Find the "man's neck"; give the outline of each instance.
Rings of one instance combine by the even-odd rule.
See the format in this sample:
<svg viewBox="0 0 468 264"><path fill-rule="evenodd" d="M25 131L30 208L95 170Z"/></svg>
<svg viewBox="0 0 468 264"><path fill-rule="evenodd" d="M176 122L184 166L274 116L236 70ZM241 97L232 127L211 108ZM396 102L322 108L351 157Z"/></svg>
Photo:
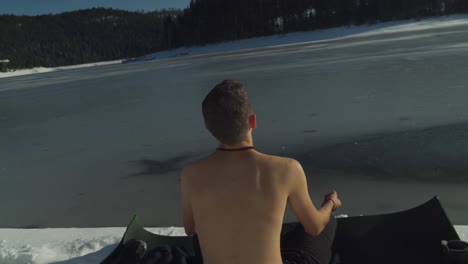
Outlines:
<svg viewBox="0 0 468 264"><path fill-rule="evenodd" d="M249 135L245 140L237 144L233 145L229 145L221 143L219 144L219 148L228 149L237 149L249 147L253 146L253 141L251 135Z"/></svg>

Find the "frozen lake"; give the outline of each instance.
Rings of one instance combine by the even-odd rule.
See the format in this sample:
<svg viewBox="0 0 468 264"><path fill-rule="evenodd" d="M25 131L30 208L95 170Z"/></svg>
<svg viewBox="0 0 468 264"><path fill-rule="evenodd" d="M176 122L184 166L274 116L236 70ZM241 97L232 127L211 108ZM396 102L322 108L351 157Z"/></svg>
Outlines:
<svg viewBox="0 0 468 264"><path fill-rule="evenodd" d="M213 151L216 144L204 128L201 113L201 101L214 85L224 79L232 78L242 81L248 89L260 125L253 135L257 149L268 153L295 157L302 162L308 176L312 198L319 204L323 194L331 189L337 190L343 202L341 213L352 215L390 212L411 208L438 194L454 224L468 225L468 95L468 25L455 25L447 27L371 35L359 35L300 44L131 64L119 64L0 79L0 227L72 227L125 226L136 212L147 226L182 226L178 172L184 163ZM288 210L285 220L293 220Z"/></svg>

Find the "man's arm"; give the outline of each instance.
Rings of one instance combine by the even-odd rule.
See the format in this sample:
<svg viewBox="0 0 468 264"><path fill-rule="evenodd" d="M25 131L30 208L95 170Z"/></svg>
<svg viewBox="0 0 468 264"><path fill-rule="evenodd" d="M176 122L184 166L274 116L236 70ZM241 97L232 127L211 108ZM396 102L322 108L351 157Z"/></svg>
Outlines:
<svg viewBox="0 0 468 264"><path fill-rule="evenodd" d="M288 202L293 212L304 227L305 231L310 235L317 236L321 233L330 220L331 215L334 205L332 201L326 201L318 211L312 202L308 191L307 180L303 169L299 162L291 158L288 162L288 170L290 174L289 189Z"/></svg>
<svg viewBox="0 0 468 264"><path fill-rule="evenodd" d="M188 181L188 170L186 166L182 171L181 176L181 182L182 202L183 214L183 218L185 233L188 235L192 235L196 234L195 229L195 225L192 208L190 199Z"/></svg>

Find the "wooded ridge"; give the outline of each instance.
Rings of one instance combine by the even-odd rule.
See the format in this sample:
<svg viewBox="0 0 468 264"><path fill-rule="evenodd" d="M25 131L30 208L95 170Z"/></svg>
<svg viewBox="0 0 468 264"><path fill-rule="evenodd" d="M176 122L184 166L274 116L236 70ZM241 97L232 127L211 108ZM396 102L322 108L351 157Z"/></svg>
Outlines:
<svg viewBox="0 0 468 264"><path fill-rule="evenodd" d="M426 17L468 12L468 1L464 0L192 0L185 10L162 10L150 12L134 12L102 8L96 8L56 14L29 16L0 15L0 60L9 60L8 69L30 68L39 66L50 67L132 58L159 51L184 46L201 45L218 42L297 31L303 31L350 25L370 24L380 22Z"/></svg>

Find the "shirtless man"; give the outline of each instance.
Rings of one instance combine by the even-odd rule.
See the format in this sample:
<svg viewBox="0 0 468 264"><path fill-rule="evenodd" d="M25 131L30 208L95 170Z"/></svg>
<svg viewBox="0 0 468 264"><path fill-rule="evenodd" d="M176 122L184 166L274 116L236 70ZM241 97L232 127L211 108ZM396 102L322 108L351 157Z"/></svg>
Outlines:
<svg viewBox="0 0 468 264"><path fill-rule="evenodd" d="M293 159L263 154L253 149L252 130L256 128L256 116L252 113L248 96L241 83L227 80L219 84L208 94L203 102L202 107L206 127L219 142L219 148L211 155L188 165L182 170L181 178L183 217L186 235L198 235L204 264L276 264L289 263L281 241L281 231L287 202L300 222L302 239L290 238L301 243L309 243L302 252L314 252L314 249L307 251L307 247L312 248L322 232L334 218L331 213L342 205L335 191L326 195L320 210L315 207L309 195L305 174L299 162ZM303 256L316 263L329 262L331 254L330 246L333 240L335 225L328 228L330 235L323 240L328 242L325 257Z"/></svg>

